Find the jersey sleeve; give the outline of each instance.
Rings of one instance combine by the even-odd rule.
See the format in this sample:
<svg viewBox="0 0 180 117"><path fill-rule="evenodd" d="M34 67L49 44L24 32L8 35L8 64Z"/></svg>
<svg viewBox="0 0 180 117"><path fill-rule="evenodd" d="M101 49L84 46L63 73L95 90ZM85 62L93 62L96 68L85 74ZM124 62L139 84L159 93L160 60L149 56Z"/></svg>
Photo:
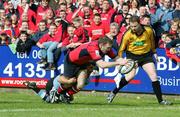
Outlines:
<svg viewBox="0 0 180 117"><path fill-rule="evenodd" d="M122 57L123 52L126 48L128 43L128 38L129 40L130 36L128 32L130 31L128 31L123 35L122 40L122 41L119 48L118 55L120 57Z"/></svg>
<svg viewBox="0 0 180 117"><path fill-rule="evenodd" d="M151 48L154 54L155 52L156 54L155 41L155 34L152 28L151 27L149 32L150 34L151 44Z"/></svg>

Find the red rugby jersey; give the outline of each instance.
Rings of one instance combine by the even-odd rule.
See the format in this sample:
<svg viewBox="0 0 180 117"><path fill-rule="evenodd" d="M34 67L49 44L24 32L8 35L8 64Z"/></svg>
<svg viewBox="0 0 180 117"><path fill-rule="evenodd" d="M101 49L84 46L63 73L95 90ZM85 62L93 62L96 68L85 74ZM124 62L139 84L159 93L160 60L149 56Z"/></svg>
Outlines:
<svg viewBox="0 0 180 117"><path fill-rule="evenodd" d="M85 64L91 61L96 61L102 59L105 55L105 54L103 54L100 50L99 46L98 45L98 41L95 41L91 42L85 43L81 45L75 49L70 52L69 54L69 58L71 62L76 64L81 65ZM106 55L107 55L112 58L116 57L115 56L115 55L112 49L106 54Z"/></svg>

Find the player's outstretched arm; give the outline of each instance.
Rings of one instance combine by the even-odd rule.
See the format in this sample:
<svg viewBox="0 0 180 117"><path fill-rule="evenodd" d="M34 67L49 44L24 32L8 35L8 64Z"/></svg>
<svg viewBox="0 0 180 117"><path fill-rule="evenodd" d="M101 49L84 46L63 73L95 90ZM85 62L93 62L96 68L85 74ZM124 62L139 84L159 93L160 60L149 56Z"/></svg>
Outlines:
<svg viewBox="0 0 180 117"><path fill-rule="evenodd" d="M122 61L121 61L107 62L102 60L98 60L96 63L98 67L105 68L113 67L119 65L124 65L128 62L127 61L126 59L122 59Z"/></svg>

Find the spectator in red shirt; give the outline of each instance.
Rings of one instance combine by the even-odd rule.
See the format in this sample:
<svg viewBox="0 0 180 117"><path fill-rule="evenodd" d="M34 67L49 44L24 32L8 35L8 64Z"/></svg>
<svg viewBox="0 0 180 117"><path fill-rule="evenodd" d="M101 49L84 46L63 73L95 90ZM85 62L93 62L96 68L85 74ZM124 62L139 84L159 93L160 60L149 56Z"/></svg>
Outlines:
<svg viewBox="0 0 180 117"><path fill-rule="evenodd" d="M35 31L30 29L29 26L28 22L26 21L22 21L22 23L20 27L19 26L18 37L21 31L27 31L28 34L31 35L35 33Z"/></svg>
<svg viewBox="0 0 180 117"><path fill-rule="evenodd" d="M21 5L18 5L17 9L18 9L20 16L20 18L22 14L25 13L28 15L28 20L34 23L35 26L36 22L36 13L29 8L29 2L28 4L27 0L22 0L21 3Z"/></svg>
<svg viewBox="0 0 180 117"><path fill-rule="evenodd" d="M55 19L55 23L57 27L57 31L56 35L60 40L61 43L63 39L64 40L67 36L67 28L68 24L67 21L60 17L56 17Z"/></svg>
<svg viewBox="0 0 180 117"><path fill-rule="evenodd" d="M30 30L34 31L34 33L37 29L35 24L28 18L28 15L25 11L21 16L21 17L18 23L19 23L19 28L21 26L22 22L27 22Z"/></svg>
<svg viewBox="0 0 180 117"><path fill-rule="evenodd" d="M54 23L54 17L55 15L53 9L48 9L46 12L45 17L44 15L44 20L46 20L47 24L48 29L50 25L52 23Z"/></svg>
<svg viewBox="0 0 180 117"><path fill-rule="evenodd" d="M106 33L107 33L105 26L101 21L101 15L99 14L95 14L93 20L93 21L88 32L89 32L90 41L98 40L99 38L104 36L105 34Z"/></svg>
<svg viewBox="0 0 180 117"><path fill-rule="evenodd" d="M61 3L60 2L59 7L55 12L57 17L61 16L60 15L60 11L62 10L66 11L67 8L66 3Z"/></svg>
<svg viewBox="0 0 180 117"><path fill-rule="evenodd" d="M49 1L47 0L42 0L40 4L37 9L37 16L36 25L39 24L40 21L42 20L46 13L48 9L50 9L49 5Z"/></svg>
<svg viewBox="0 0 180 117"><path fill-rule="evenodd" d="M116 12L119 12L115 15L114 20L116 23L121 24L122 21L126 19L124 18L128 15L129 9L129 5L127 3L123 3L122 5L122 9Z"/></svg>
<svg viewBox="0 0 180 117"><path fill-rule="evenodd" d="M69 25L67 29L68 33L68 37L63 40L62 45L62 50L65 51L69 49L70 49L70 50L75 48L82 44L83 43L79 42L78 38L74 35L75 27L71 25L70 26Z"/></svg>
<svg viewBox="0 0 180 117"><path fill-rule="evenodd" d="M177 32L180 27L179 28L180 24L180 19L176 18L171 21L171 24L170 28L169 33L175 35L174 39L178 38L177 37Z"/></svg>
<svg viewBox="0 0 180 117"><path fill-rule="evenodd" d="M41 20L38 26L38 29L36 33L35 31L35 33L31 38L32 41L33 39L33 42L36 46L36 44L42 36L48 33L48 27L47 29L46 21L45 20Z"/></svg>
<svg viewBox="0 0 180 117"><path fill-rule="evenodd" d="M147 6L149 15L150 14L155 14L156 10L157 10L156 1L157 0L148 0L148 5Z"/></svg>
<svg viewBox="0 0 180 117"><path fill-rule="evenodd" d="M104 0L102 6L101 18L102 22L108 25L110 25L112 16L116 10L117 6L117 3L116 6L114 3L113 6L114 6L113 9L110 5L108 0ZM109 27L105 27L108 28L109 30Z"/></svg>
<svg viewBox="0 0 180 117"><path fill-rule="evenodd" d="M4 20L4 28L1 32L0 30L0 33L5 33L11 38L12 38L12 34L13 30L11 20L10 18L6 17Z"/></svg>
<svg viewBox="0 0 180 117"><path fill-rule="evenodd" d="M165 43L166 39L166 38L169 33L166 31L164 31L161 35L161 39L159 41L159 46L157 47L161 48L165 48L166 46L166 41Z"/></svg>
<svg viewBox="0 0 180 117"><path fill-rule="evenodd" d="M67 33L67 28L69 24L68 23L65 19L65 17L57 17L55 20L55 24L58 26L57 31L58 31L56 35L59 39L60 37L60 40L56 50L55 49L55 53L54 56L55 54L54 58L55 64L57 63L61 55L61 53L62 41L66 40L64 39L67 38L68 34ZM60 15L62 15L62 13L65 13L65 11L61 11L61 14Z"/></svg>
<svg viewBox="0 0 180 117"><path fill-rule="evenodd" d="M12 16L11 14L12 27L14 30L13 38L14 36L14 38L18 37L19 30L18 23L18 18L14 13Z"/></svg>
<svg viewBox="0 0 180 117"><path fill-rule="evenodd" d="M77 37L79 41L79 42L84 43L88 41L89 39L88 33L86 29L84 28L83 27L83 21L81 17L77 17L73 19L73 24L75 27L76 28L74 32L75 37Z"/></svg>
<svg viewBox="0 0 180 117"><path fill-rule="evenodd" d="M38 41L37 46L41 49L40 52L41 59L38 63L40 64L45 63L43 64L48 63L48 66L45 65L46 70L53 70L55 69L54 62L54 58L53 51L56 49L59 42L59 41L56 37L55 35L57 28L55 24L51 24L49 28L49 32L46 34ZM47 63L46 60L46 56L47 58Z"/></svg>
<svg viewBox="0 0 180 117"><path fill-rule="evenodd" d="M78 16L82 17L83 19L83 26L87 31L90 27L90 25L92 21L93 17L93 11L88 7L90 6L84 5L80 5L78 9L73 13L72 18L73 19Z"/></svg>
<svg viewBox="0 0 180 117"><path fill-rule="evenodd" d="M94 10L98 10L99 8L98 3L97 5L97 0L90 0L88 6L89 4L90 9L93 11Z"/></svg>

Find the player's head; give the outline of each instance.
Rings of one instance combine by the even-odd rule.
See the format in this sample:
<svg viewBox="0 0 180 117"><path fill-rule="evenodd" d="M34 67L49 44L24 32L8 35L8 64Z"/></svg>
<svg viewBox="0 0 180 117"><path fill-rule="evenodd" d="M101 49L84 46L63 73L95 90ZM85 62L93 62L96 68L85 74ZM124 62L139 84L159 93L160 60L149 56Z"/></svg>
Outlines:
<svg viewBox="0 0 180 117"><path fill-rule="evenodd" d="M130 23L130 27L133 33L136 33L140 31L142 27L141 28L140 19L138 16L133 16L129 19Z"/></svg>
<svg viewBox="0 0 180 117"><path fill-rule="evenodd" d="M100 38L98 41L99 47L101 51L101 52L105 54L109 52L112 48L113 41L107 37L102 37L104 38Z"/></svg>

